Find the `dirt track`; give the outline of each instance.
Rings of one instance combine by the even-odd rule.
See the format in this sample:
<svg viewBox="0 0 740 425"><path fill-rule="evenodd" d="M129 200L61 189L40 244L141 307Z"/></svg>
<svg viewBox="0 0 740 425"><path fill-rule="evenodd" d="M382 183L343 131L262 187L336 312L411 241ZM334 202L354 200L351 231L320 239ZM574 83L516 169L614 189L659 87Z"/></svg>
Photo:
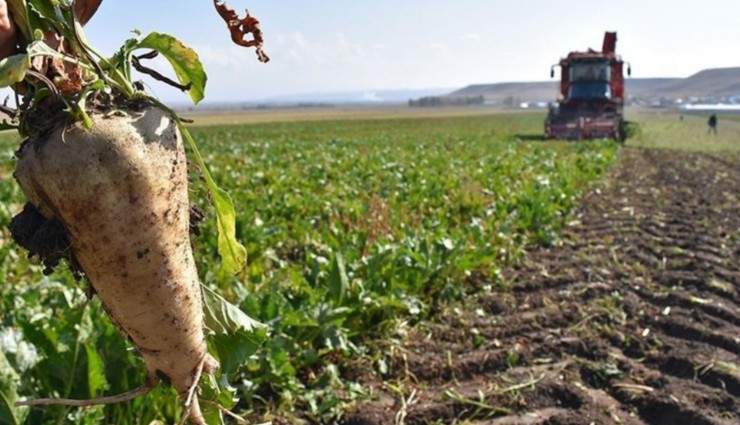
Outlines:
<svg viewBox="0 0 740 425"><path fill-rule="evenodd" d="M345 425L408 424L610 424L691 425L740 423L740 162L697 154L626 148L608 180L585 197L565 233L562 247L531 251L523 263L505 273L511 291L478 296L465 303L464 311L450 312L417 328L395 355L395 363L388 377L368 377L379 398L346 417Z"/></svg>

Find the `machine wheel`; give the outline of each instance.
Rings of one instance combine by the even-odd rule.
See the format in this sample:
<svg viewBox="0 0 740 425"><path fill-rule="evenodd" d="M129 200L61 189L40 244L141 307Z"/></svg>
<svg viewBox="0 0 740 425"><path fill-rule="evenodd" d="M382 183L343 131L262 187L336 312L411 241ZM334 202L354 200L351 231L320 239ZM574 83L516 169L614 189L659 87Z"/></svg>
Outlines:
<svg viewBox="0 0 740 425"><path fill-rule="evenodd" d="M624 120L620 120L616 136L615 137L616 141L621 144L624 144L626 139L626 125Z"/></svg>

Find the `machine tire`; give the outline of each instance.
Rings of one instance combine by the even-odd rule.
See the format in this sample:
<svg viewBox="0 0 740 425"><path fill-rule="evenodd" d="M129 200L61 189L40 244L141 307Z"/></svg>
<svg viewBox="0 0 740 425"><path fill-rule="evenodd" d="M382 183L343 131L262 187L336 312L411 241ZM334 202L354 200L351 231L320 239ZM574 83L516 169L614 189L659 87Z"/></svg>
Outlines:
<svg viewBox="0 0 740 425"><path fill-rule="evenodd" d="M624 120L620 120L620 121L615 139L618 143L623 144L625 143L626 139L626 125Z"/></svg>

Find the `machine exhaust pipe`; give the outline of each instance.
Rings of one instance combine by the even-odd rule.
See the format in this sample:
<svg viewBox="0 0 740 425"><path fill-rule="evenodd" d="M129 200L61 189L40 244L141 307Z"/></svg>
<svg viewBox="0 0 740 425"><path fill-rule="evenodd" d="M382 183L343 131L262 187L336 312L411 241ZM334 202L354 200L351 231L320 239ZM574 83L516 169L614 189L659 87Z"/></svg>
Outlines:
<svg viewBox="0 0 740 425"><path fill-rule="evenodd" d="M616 49L617 33L615 32L605 32L602 49L602 53L606 54L615 53Z"/></svg>

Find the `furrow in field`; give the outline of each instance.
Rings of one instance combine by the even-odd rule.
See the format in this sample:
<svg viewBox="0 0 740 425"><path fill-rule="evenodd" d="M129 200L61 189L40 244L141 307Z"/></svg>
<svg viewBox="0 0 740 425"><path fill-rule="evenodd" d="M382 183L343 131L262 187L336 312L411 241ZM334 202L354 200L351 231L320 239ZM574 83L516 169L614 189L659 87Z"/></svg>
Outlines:
<svg viewBox="0 0 740 425"><path fill-rule="evenodd" d="M739 241L730 236L740 228L740 218L736 211L740 169L697 154L625 148L619 165L602 187L585 196L563 234L561 247L537 249L503 274L511 289L508 293L479 295L467 301L459 316L440 316L420 334L409 338L405 362L394 367L413 372L413 380L400 373L391 376L421 394L413 405L386 404L383 419L377 422L353 422L354 415L347 424L395 423L401 410L405 424L468 423L472 425L515 424L567 425L595 423L717 425L737 424L740 419L740 283Z"/></svg>
<svg viewBox="0 0 740 425"><path fill-rule="evenodd" d="M694 326L690 324L677 322L672 320L660 324L661 330L668 335L678 338L705 344L710 344L716 347L724 349L730 352L740 353L740 339L738 336L738 328L730 329L721 329L715 332L708 327L704 327Z"/></svg>
<svg viewBox="0 0 740 425"><path fill-rule="evenodd" d="M655 358L649 357L643 361L647 363L653 363L653 367L657 368L663 373L674 377L691 381L698 381L704 384L720 390L726 391L735 397L740 397L740 366L732 362L721 361L714 358L707 358L700 362L689 359L679 355L669 355Z"/></svg>
<svg viewBox="0 0 740 425"><path fill-rule="evenodd" d="M722 299L716 299L710 295L701 293L690 293L679 288L671 289L671 292L666 294L660 294L641 288L635 289L642 298L650 302L655 305L663 308L664 315L670 315L675 307L681 307L687 311L690 310L699 311L710 316L715 317L735 326L740 326L740 309L731 305L727 305Z"/></svg>

